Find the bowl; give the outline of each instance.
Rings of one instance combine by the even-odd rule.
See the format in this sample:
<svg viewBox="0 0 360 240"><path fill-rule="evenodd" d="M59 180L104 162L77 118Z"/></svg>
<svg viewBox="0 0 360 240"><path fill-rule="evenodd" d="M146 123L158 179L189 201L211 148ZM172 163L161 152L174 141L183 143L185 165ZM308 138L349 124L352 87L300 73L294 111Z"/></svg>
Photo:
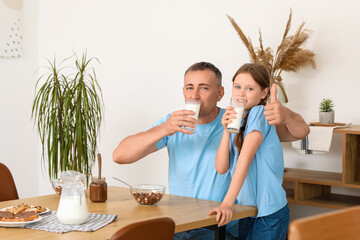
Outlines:
<svg viewBox="0 0 360 240"><path fill-rule="evenodd" d="M166 187L161 185L147 184L139 184L131 187L130 190L131 193L134 198L140 205L145 206L153 206L157 204L161 199L165 193Z"/></svg>
<svg viewBox="0 0 360 240"><path fill-rule="evenodd" d="M61 195L62 188L60 179L53 179L51 180L52 186L53 188L56 193L56 194Z"/></svg>

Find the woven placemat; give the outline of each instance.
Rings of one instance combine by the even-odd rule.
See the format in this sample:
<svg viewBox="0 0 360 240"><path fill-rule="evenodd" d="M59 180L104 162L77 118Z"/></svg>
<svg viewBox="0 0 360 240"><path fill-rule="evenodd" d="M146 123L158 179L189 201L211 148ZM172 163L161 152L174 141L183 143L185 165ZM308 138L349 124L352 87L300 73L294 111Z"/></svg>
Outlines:
<svg viewBox="0 0 360 240"><path fill-rule="evenodd" d="M114 221L117 217L117 215L97 214L90 213L89 218L85 223L78 225L69 225L63 224L57 219L56 215L56 211L50 211L40 217L44 218L41 221L25 226L25 228L54 232L59 233L64 233L72 231L84 231L88 232L95 231L101 228Z"/></svg>

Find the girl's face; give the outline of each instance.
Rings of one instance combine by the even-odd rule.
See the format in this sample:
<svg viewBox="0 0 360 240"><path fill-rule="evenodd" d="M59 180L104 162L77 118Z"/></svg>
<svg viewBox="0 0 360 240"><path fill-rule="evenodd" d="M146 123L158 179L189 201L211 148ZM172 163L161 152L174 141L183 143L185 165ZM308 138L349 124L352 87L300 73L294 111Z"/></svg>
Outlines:
<svg viewBox="0 0 360 240"><path fill-rule="evenodd" d="M239 73L235 78L233 84L232 95L233 99L239 99L244 100L246 101L244 109L248 110L255 106L259 104L262 99L266 98L267 94L268 94L269 88L266 88L262 90L260 85L254 80L250 73Z"/></svg>

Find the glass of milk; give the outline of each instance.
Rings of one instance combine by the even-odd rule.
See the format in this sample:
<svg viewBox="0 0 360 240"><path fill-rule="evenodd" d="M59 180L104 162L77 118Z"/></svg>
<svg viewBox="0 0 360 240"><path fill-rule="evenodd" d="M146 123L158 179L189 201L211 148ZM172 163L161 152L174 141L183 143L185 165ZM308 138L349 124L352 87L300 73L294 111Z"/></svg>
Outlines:
<svg viewBox="0 0 360 240"><path fill-rule="evenodd" d="M185 110L191 110L195 112L195 115L190 115L188 116L195 118L193 119L198 120L199 113L200 109L201 103L199 100L191 99L187 100L186 99ZM185 127L185 129L193 131L192 132L193 135L195 132L195 128Z"/></svg>
<svg viewBox="0 0 360 240"><path fill-rule="evenodd" d="M233 133L239 133L242 119L244 110L245 100L233 99L232 97L231 102L231 106L234 107L234 111L236 111L236 119L232 119L231 118L232 122L228 124L227 129L228 132Z"/></svg>
<svg viewBox="0 0 360 240"><path fill-rule="evenodd" d="M64 224L72 224L77 225L86 222L89 216L85 195L84 190L84 184L85 176L78 172L71 170L62 172L60 179L62 183L62 189L61 196L57 212L57 217L60 222Z"/></svg>

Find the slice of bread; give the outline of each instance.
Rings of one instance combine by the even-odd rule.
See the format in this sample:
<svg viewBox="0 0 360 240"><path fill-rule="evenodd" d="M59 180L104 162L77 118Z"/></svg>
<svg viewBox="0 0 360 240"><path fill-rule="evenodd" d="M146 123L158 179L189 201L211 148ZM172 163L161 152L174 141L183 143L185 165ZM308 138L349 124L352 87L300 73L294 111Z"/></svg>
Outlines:
<svg viewBox="0 0 360 240"><path fill-rule="evenodd" d="M38 215L36 211L28 211L17 213L15 213L15 214L9 211L0 211L0 221L5 222L25 222L34 220L38 218Z"/></svg>
<svg viewBox="0 0 360 240"><path fill-rule="evenodd" d="M19 222L23 222L30 221L34 220L38 218L38 213L35 211L28 211L26 212L22 212L15 214L15 219Z"/></svg>
<svg viewBox="0 0 360 240"><path fill-rule="evenodd" d="M4 221L8 219L14 219L15 217L13 213L9 211L0 211L0 221Z"/></svg>

